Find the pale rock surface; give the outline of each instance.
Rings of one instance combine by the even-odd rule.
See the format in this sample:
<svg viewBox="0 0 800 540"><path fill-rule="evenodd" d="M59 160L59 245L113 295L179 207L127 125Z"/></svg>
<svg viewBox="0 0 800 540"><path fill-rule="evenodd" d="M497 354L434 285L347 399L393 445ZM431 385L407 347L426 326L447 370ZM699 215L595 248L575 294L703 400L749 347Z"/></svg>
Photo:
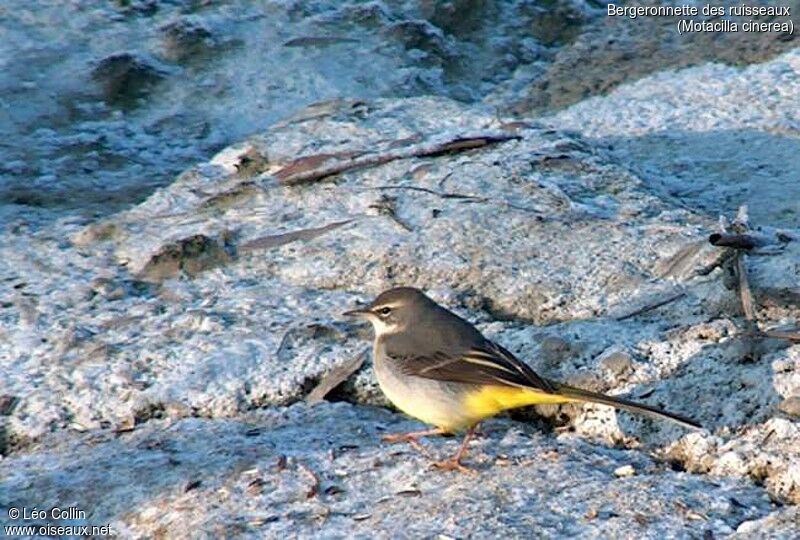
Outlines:
<svg viewBox="0 0 800 540"><path fill-rule="evenodd" d="M33 454L16 457L0 489L0 513L11 507L57 505L69 499L76 508L92 510L81 523L107 524L125 538L194 537L200 532L211 536L284 537L416 538L422 536L493 537L499 529L512 536L538 535L601 538L638 536L644 538L726 536L738 530L753 530L765 514L779 523L770 530L789 532L792 524L781 509L769 514L775 508L763 491L746 481L672 472L668 465L637 451L604 448L571 435L551 437L522 424L501 420L486 423L485 432L469 448L478 476L446 474L429 469L429 459L404 445L388 447L378 441L382 433L412 429L415 424L385 410L339 403L309 407L301 405L248 413L231 420L182 419L172 423L155 419L131 433L116 435L106 429L72 438L62 433L44 438ZM427 445L433 455L453 452L457 441L438 439ZM617 474L620 469L636 468L635 476Z"/></svg>
<svg viewBox="0 0 800 540"><path fill-rule="evenodd" d="M738 302L721 269L700 273L719 253L704 242L716 219L654 187L627 153L615 153L593 139L604 135L566 133L557 118L530 125L510 124L489 112L439 98L335 102L313 107L187 171L139 205L91 224L70 216L45 227L12 213L0 238L0 279L9 292L0 305L0 410L0 512L15 504L47 504L70 497L129 535L142 537L180 530L217 534L280 535L297 526L300 535L385 534L399 524L412 536L542 530L553 536L621 536L639 524L644 538L745 534L756 529L767 536L789 538L796 530L796 507L779 506L800 501L798 422L777 407L800 392L800 345L770 340L759 343L756 361L746 362ZM368 405L382 404L368 366L336 392L356 405L287 406L301 400L321 377L367 349L370 332L341 318L341 312L395 284L420 286L548 376L655 404L697 418L709 431L696 433L592 406L539 411L582 436L538 434L532 426L502 418L486 424L487 435L471 448L479 479L429 472L426 458L377 443L381 431L412 429L419 425ZM478 134L518 138L441 156L401 159L296 186L281 185L276 176L297 157L337 153L388 152L409 144L435 143ZM751 281L762 324L790 326L798 321L795 241L776 256L751 257ZM706 69L721 88L738 89L739 73L707 66L661 76L677 92ZM751 71L754 86L780 69L790 83L799 77L791 54ZM308 496L314 478L299 463L321 476L322 494ZM454 440L431 442L436 455L453 451ZM630 464L636 475L619 477L613 472ZM789 106L796 94L768 97ZM627 354L622 370L608 358ZM673 256L687 252L677 272ZM635 313L671 297L662 307Z"/></svg>

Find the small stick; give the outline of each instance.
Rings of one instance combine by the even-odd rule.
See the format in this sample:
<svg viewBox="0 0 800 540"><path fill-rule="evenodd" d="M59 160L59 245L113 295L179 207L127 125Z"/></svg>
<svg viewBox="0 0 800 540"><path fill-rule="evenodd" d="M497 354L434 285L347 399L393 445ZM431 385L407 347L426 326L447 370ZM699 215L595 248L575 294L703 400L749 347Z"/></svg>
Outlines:
<svg viewBox="0 0 800 540"><path fill-rule="evenodd" d="M335 154L324 154L300 157L273 174L281 184L294 185L318 181L327 177L353 170L375 167L395 160L419 157L433 157L453 152L461 152L507 141L522 139L520 135L487 132L471 136L458 136L448 140L419 143L369 154L346 152Z"/></svg>
<svg viewBox="0 0 800 540"><path fill-rule="evenodd" d="M747 276L747 271L745 257L747 256L741 252L737 253L735 262L736 266L736 271L738 278L741 304L745 317L749 321L755 321L755 317L754 300Z"/></svg>
<svg viewBox="0 0 800 540"><path fill-rule="evenodd" d="M753 296L747 276L746 255L743 250L736 250L736 254L733 262L738 281L739 295L745 320L745 333L744 338L746 350L745 358L752 360L756 357L755 343L751 336L760 333L757 323ZM746 235L749 230L748 217L748 210L746 205L741 205L733 221L728 228L722 232L727 233L732 233L736 235Z"/></svg>
<svg viewBox="0 0 800 540"><path fill-rule="evenodd" d="M719 247L727 247L735 249L748 250L752 249L760 244L759 240L753 236L748 234L713 233L709 237L709 242L713 245Z"/></svg>
<svg viewBox="0 0 800 540"><path fill-rule="evenodd" d="M285 233L261 237L245 242L239 247L239 251L244 253L261 249L270 249L300 240L310 240L349 223L353 220L345 220L343 221L331 223L320 227L298 230Z"/></svg>
<svg viewBox="0 0 800 540"><path fill-rule="evenodd" d="M275 354L275 358L279 358L284 348L287 344L295 328L289 328L283 335Z"/></svg>
<svg viewBox="0 0 800 540"><path fill-rule="evenodd" d="M319 476L310 468L302 462L298 462L298 467L312 479L312 485L306 493L307 498L311 498L317 496L319 492L321 482Z"/></svg>
<svg viewBox="0 0 800 540"><path fill-rule="evenodd" d="M736 233L743 234L749 230L749 216L748 209L747 205L741 205L738 210L736 216L731 224L731 230Z"/></svg>
<svg viewBox="0 0 800 540"><path fill-rule="evenodd" d="M756 335L760 337L779 339L784 339L796 343L800 343L800 332L796 332L775 330L764 330L766 331L761 331Z"/></svg>
<svg viewBox="0 0 800 540"><path fill-rule="evenodd" d="M695 275L700 276L707 276L717 268L724 265L734 256L736 252L730 249L721 250L720 255L716 257L708 264L695 270Z"/></svg>
<svg viewBox="0 0 800 540"><path fill-rule="evenodd" d="M383 195L379 200L369 206L370 209L374 209L381 215L385 215L391 218L396 223L405 230L409 232L413 232L413 228L402 220L400 218L397 214L396 202L396 198Z"/></svg>
<svg viewBox="0 0 800 540"><path fill-rule="evenodd" d="M739 250L735 257L734 263L737 276L743 313L747 321L755 321L755 317L754 300L747 276L746 259L746 255ZM748 219L748 210L746 205L741 205L734 220L730 225L723 235L712 235L712 237L747 237L747 231L749 230Z"/></svg>
<svg viewBox="0 0 800 540"><path fill-rule="evenodd" d="M692 262L694 258L702 247L702 242L694 241L684 246L675 254L670 257L666 264L666 266L658 275L659 278L665 278L678 275L684 272Z"/></svg>
<svg viewBox="0 0 800 540"><path fill-rule="evenodd" d="M744 341L745 351L744 359L755 360L756 356L755 342L751 336L760 332L755 317L754 301L747 277L747 271L745 259L747 257L743 251L737 251L734 261L736 273L738 278L738 283L740 299L745 319L744 323L745 331Z"/></svg>
<svg viewBox="0 0 800 540"><path fill-rule="evenodd" d="M680 291L680 292L655 303L644 306L630 313L615 318L618 321L625 320L658 308L675 301L686 296L686 291Z"/></svg>
<svg viewBox="0 0 800 540"><path fill-rule="evenodd" d="M743 250L752 255L776 255L783 252L785 243L784 238L777 234L773 237L762 234L755 234L750 232L738 234L736 233L723 232L710 234L707 241L717 247L727 247L733 250Z"/></svg>

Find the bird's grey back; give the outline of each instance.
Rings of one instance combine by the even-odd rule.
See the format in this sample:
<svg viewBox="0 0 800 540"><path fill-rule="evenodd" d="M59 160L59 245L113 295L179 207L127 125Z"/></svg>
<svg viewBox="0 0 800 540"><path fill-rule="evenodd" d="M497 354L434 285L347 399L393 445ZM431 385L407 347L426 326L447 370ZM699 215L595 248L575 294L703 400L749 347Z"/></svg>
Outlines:
<svg viewBox="0 0 800 540"><path fill-rule="evenodd" d="M403 290L395 289L386 293L388 300L394 291L398 291L397 295L412 306L413 312L420 315L408 322L413 329L399 334L386 336L384 345L394 353L401 355L425 355L441 352L457 355L473 347L479 346L485 342L485 338L474 326L454 313L437 304L418 289L403 288Z"/></svg>

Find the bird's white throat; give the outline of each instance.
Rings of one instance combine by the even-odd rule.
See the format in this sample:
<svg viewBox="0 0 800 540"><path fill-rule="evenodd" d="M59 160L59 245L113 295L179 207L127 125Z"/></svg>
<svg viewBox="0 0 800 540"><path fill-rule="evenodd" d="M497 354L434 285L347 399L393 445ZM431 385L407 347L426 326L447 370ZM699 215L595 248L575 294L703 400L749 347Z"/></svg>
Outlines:
<svg viewBox="0 0 800 540"><path fill-rule="evenodd" d="M404 328L400 325L395 323L388 323L385 321L374 317L370 317L370 322L372 323L374 330L376 339L401 332Z"/></svg>

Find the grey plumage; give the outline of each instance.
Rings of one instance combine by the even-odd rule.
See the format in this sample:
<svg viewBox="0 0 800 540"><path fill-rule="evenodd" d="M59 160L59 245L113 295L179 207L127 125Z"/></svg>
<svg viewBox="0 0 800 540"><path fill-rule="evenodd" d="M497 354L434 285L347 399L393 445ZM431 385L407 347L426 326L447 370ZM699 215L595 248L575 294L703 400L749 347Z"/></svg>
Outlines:
<svg viewBox="0 0 800 540"><path fill-rule="evenodd" d="M377 378L384 393L399 408L410 415L449 431L471 426L484 417L465 406L470 395L486 387L503 387L530 390L543 399L531 403L557 403L580 401L604 404L653 417L664 418L688 427L700 427L694 420L655 407L577 388L541 377L527 365L501 346L485 338L472 324L434 302L417 288L401 287L382 292L368 307L348 313L366 316L375 327L374 359Z"/></svg>

